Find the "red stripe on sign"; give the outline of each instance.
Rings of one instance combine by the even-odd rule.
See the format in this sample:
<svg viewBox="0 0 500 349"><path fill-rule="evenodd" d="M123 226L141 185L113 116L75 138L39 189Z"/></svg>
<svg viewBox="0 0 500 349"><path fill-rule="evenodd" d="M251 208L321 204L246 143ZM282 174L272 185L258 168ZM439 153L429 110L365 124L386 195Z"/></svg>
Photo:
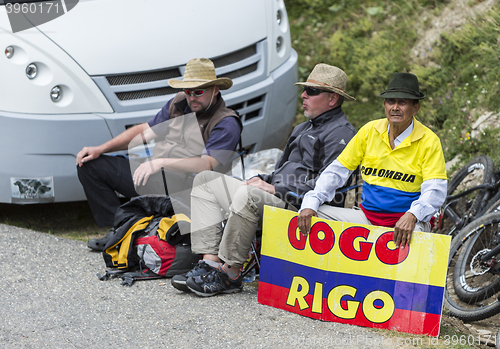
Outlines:
<svg viewBox="0 0 500 349"><path fill-rule="evenodd" d="M309 294L303 298L307 303L307 307L301 310L298 300L293 307L286 304L289 293L289 289L263 282L259 282L258 299L258 303L281 309L308 317L325 321L329 321L374 328L380 328L422 335L439 336L439 331L441 315L399 309L395 309L391 317L386 321L382 323L375 323L368 320L363 313L363 304L360 303L356 314L353 319L344 319L336 316L329 310L326 297L322 299L322 313L312 312L313 296ZM344 300L340 303L345 310L347 308Z"/></svg>

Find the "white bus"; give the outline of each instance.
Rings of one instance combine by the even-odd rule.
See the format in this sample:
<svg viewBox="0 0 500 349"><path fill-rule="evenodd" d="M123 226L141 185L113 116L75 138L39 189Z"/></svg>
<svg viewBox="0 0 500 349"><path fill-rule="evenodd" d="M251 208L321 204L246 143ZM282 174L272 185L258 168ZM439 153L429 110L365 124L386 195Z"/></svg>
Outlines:
<svg viewBox="0 0 500 349"><path fill-rule="evenodd" d="M233 78L234 86L223 93L227 105L240 113L244 126L242 137L243 146L255 151L284 145L291 130L296 109L297 89L293 85L297 80L297 54L291 47L289 24L283 0L79 0L4 0L0 0L0 46L4 51L0 58L0 203L19 203L61 202L85 200L83 190L77 178L75 162L76 154L85 146L99 145L119 134L129 127L150 120L176 92L166 84L169 78L181 78L187 62L192 58L205 57L214 60L217 75ZM25 11L27 20L32 9L47 9L49 2L64 10L64 14L43 24L17 32L12 24L14 11L18 17Z"/></svg>

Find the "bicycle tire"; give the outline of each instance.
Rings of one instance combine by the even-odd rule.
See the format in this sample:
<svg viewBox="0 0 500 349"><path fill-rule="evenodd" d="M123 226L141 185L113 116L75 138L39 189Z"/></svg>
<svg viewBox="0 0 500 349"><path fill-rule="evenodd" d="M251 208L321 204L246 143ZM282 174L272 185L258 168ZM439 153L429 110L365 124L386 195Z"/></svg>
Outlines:
<svg viewBox="0 0 500 349"><path fill-rule="evenodd" d="M497 332L495 339L495 349L500 349L500 328Z"/></svg>
<svg viewBox="0 0 500 349"><path fill-rule="evenodd" d="M482 320L500 313L500 303L496 294L488 299L481 301L484 303L470 303L462 301L455 292L453 283L455 266L461 253L466 246L470 239L477 231L482 224L494 222L500 222L500 212L495 212L488 215L482 216L471 223L459 232L452 240L448 264L448 272L444 298L444 306L449 314L466 322Z"/></svg>
<svg viewBox="0 0 500 349"><path fill-rule="evenodd" d="M498 211L500 211L500 191L499 191L491 199L483 210L476 215L476 217L477 217L490 213Z"/></svg>
<svg viewBox="0 0 500 349"><path fill-rule="evenodd" d="M488 215L481 219L477 219L476 223L471 225L475 231L469 238L458 256L454 271L453 285L456 295L463 301L469 303L475 303L487 299L491 297L500 290L500 277L497 265L497 259L494 257L487 262L481 262L479 258L483 255L488 252L500 243L499 228L500 218L496 218L496 215ZM492 264L487 263L492 261Z"/></svg>
<svg viewBox="0 0 500 349"><path fill-rule="evenodd" d="M447 196L456 195L468 189L481 184L492 184L494 172L494 167L493 162L489 156L482 155L475 158L470 161L456 173L450 181L448 185ZM449 206L461 219L467 215L470 221L474 218L476 214L480 209L484 197L488 190L483 189L474 191L452 203ZM454 235L455 229L453 222L445 215L442 218L442 228L437 227L434 232Z"/></svg>

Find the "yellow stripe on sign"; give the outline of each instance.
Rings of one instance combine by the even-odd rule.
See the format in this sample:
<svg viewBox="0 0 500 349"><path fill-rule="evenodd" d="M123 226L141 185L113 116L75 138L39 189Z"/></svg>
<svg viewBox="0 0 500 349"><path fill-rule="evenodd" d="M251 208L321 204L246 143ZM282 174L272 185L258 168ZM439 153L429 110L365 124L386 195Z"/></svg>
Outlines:
<svg viewBox="0 0 500 349"><path fill-rule="evenodd" d="M451 237L445 235L417 232L412 234L410 247L405 250L396 249L391 237L392 228L332 221L317 218L313 217L312 222L311 234L306 237L302 236L296 227L297 213L273 207L266 206L264 210L262 246L262 254L272 257L296 263L317 269L344 273L444 287L445 283L449 249Z"/></svg>

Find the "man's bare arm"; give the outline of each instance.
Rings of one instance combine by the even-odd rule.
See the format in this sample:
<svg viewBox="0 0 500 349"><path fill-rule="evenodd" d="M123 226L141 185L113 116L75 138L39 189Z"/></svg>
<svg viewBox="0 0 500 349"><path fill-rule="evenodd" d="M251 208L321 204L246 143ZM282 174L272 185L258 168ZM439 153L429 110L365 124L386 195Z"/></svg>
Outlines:
<svg viewBox="0 0 500 349"><path fill-rule="evenodd" d="M143 124L136 125L128 129L119 135L108 141L98 146L84 147L77 155L76 160L76 164L81 167L85 162L96 159L104 153L122 150L125 150L129 148L129 143L138 135L142 132L145 132L147 136L147 141L151 139L154 134L152 131L146 131L151 130L148 123L141 123Z"/></svg>

